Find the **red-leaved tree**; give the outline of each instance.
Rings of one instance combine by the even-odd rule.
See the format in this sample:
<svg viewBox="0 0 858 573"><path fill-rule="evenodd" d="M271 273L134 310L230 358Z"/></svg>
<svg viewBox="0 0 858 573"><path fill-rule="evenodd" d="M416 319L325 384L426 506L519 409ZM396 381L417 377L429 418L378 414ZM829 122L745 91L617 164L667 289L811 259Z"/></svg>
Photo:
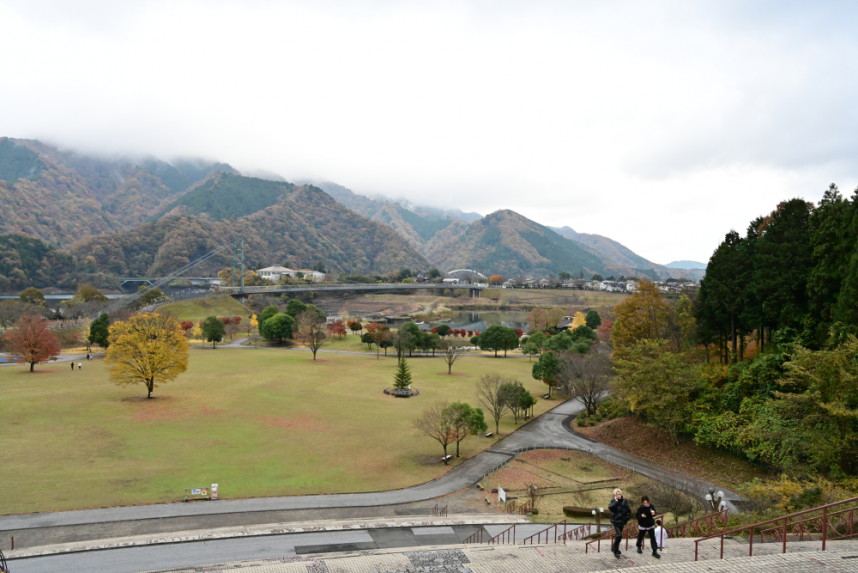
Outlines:
<svg viewBox="0 0 858 573"><path fill-rule="evenodd" d="M187 332L187 331L191 329L194 325L192 321L182 321L180 325L183 331Z"/></svg>
<svg viewBox="0 0 858 573"><path fill-rule="evenodd" d="M17 321L15 329L8 333L7 340L12 360L20 364L30 363L30 372L34 372L34 365L56 359L59 355L61 349L56 337L47 327L47 323L42 316L24 315Z"/></svg>
<svg viewBox="0 0 858 573"><path fill-rule="evenodd" d="M334 336L339 336L344 337L347 333L345 325L343 321L338 319L333 321L327 325L327 330L329 335Z"/></svg>

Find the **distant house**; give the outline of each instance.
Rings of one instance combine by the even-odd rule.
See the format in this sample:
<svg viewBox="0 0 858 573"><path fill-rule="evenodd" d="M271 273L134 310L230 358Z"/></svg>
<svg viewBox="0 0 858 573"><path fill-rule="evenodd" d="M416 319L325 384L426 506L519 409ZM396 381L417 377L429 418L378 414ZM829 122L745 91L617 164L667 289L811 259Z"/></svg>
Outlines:
<svg viewBox="0 0 858 573"><path fill-rule="evenodd" d="M312 280L314 282L322 282L325 278L325 274L318 271L307 269L291 269L277 265L255 271L261 277L270 280L275 283L280 281L282 277L287 276L297 278L303 278Z"/></svg>

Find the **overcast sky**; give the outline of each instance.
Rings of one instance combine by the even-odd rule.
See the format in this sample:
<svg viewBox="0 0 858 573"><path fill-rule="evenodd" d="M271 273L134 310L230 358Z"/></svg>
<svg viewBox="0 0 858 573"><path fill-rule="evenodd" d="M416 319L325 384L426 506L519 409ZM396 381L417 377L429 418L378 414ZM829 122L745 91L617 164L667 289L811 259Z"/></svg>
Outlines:
<svg viewBox="0 0 858 573"><path fill-rule="evenodd" d="M771 211L780 200L798 196L815 201L832 181L849 195L858 183L858 4L846 2L664 2L654 1L522 2L264 1L152 2L0 0L0 135L40 139L87 152L202 157L224 161L243 171L266 170L288 178L328 179L365 194L381 194L418 203L488 213L506 207L544 224L610 236L657 263L680 259L706 260L731 226L743 232L750 218Z"/></svg>

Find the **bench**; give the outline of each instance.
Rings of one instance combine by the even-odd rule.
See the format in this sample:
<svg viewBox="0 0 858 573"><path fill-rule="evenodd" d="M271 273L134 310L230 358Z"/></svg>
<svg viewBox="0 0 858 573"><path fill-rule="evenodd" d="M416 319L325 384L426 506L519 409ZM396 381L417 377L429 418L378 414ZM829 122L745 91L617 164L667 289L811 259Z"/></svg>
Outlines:
<svg viewBox="0 0 858 573"><path fill-rule="evenodd" d="M441 458L441 462L446 462L453 458L453 456L451 455L446 455Z"/></svg>

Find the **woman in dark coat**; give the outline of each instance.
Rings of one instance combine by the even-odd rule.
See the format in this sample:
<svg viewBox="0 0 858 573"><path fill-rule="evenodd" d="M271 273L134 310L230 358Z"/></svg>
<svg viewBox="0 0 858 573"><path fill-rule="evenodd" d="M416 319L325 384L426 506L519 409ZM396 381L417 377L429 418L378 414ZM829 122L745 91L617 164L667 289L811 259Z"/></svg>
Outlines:
<svg viewBox="0 0 858 573"><path fill-rule="evenodd" d="M624 498L621 490L618 488L614 490L614 498L610 503L608 507L610 514L610 521L615 529L615 538L612 544L612 551L618 559L621 554L619 547L621 542L624 528L627 523L630 519L632 514L629 504Z"/></svg>

